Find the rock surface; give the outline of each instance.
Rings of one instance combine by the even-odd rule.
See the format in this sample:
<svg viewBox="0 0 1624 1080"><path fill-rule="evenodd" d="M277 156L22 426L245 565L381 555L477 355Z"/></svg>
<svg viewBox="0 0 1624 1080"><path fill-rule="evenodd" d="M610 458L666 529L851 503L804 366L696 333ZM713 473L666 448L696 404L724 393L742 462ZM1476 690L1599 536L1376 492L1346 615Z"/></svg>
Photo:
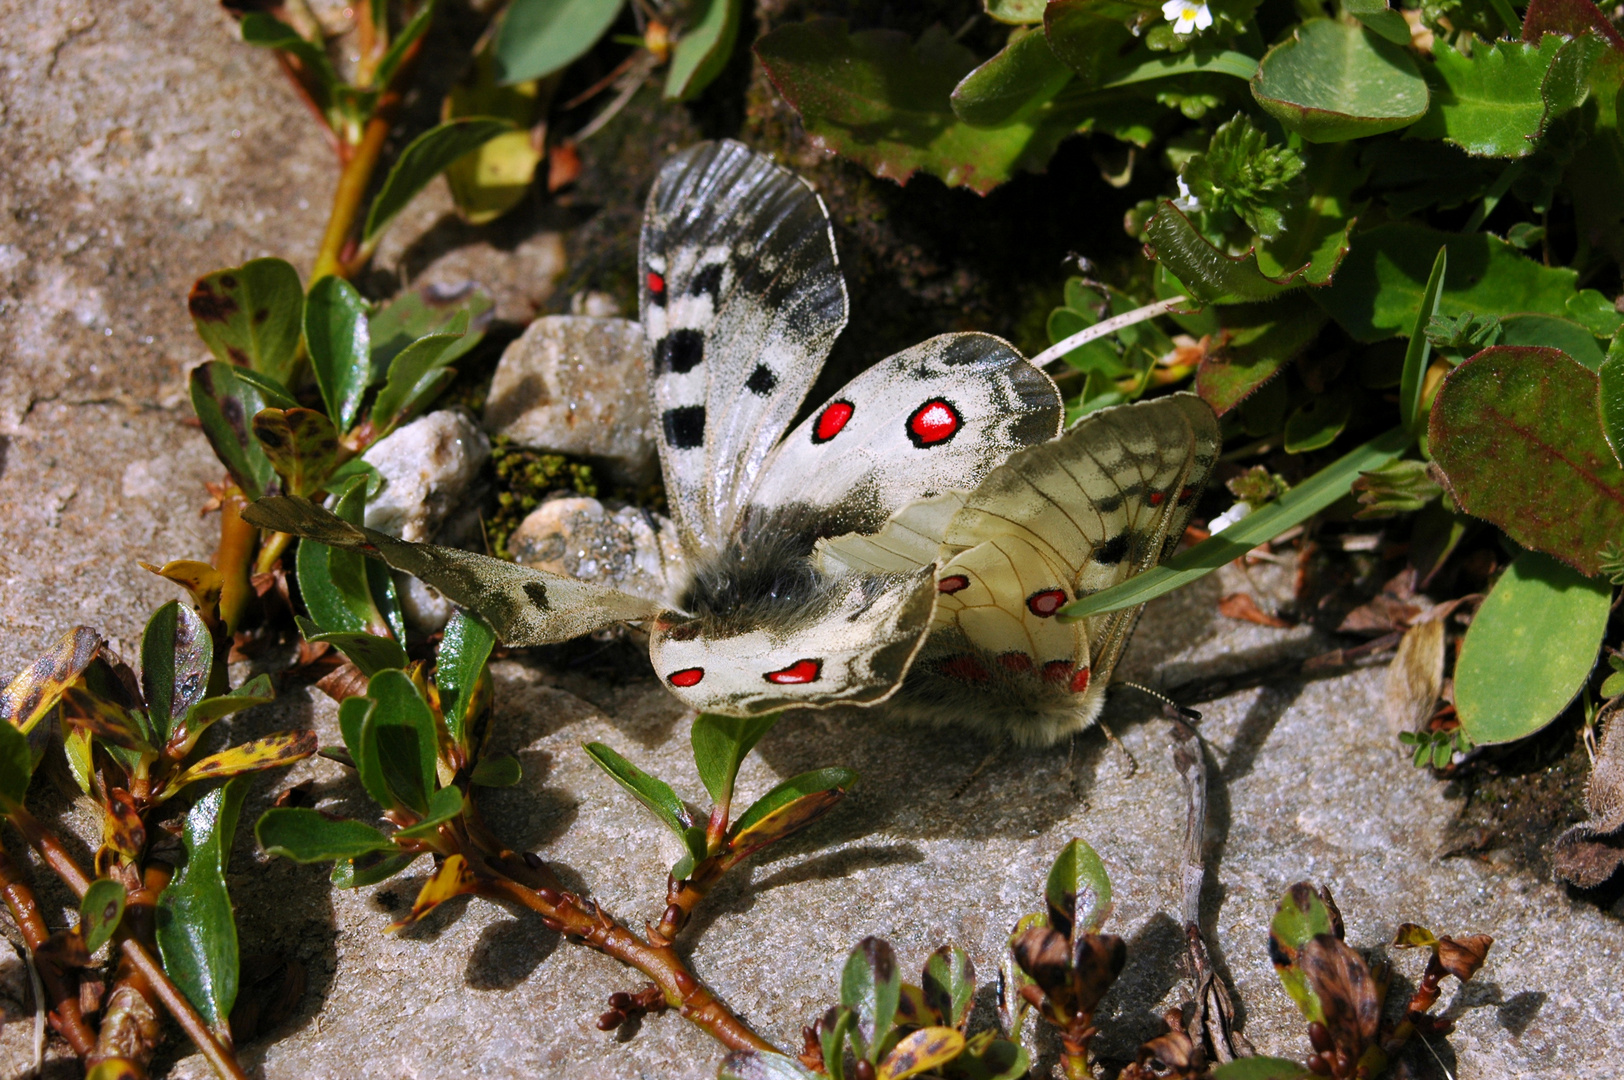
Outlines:
<svg viewBox="0 0 1624 1080"><path fill-rule="evenodd" d="M658 468L645 383L644 355L648 348L639 322L623 319L574 315L539 318L504 353L491 384L484 417L491 433L509 437L522 447L599 459L621 483L644 484L656 477Z"/></svg>
<svg viewBox="0 0 1624 1080"><path fill-rule="evenodd" d="M519 562L644 596L664 598L681 583L682 556L671 522L636 507L621 507L611 512L595 498L563 498L549 501L527 516L507 541L510 554Z"/></svg>
<svg viewBox="0 0 1624 1080"><path fill-rule="evenodd" d="M203 355L184 310L184 293L199 273L262 255L312 253L335 170L319 135L265 53L234 44L231 22L216 6L26 1L0 22L6 177L0 185L0 333L0 674L11 676L74 623L97 625L130 658L149 611L178 591L135 565L212 552L217 521L195 513L220 470L188 418L181 373ZM1105 714L1139 765L1091 733L1070 750L1004 753L954 799L989 748L951 733L909 731L862 711L792 715L767 737L741 774L746 797L806 768L845 763L864 774L848 802L812 831L721 885L690 928L694 969L767 1036L785 1045L837 994L840 963L863 934L888 936L908 970L946 940L966 946L987 986L1010 923L1038 905L1044 870L1069 837L1086 836L1110 868L1118 907L1108 927L1130 939L1130 963L1103 1014L1102 1053L1120 1060L1153 1028L1162 1003L1180 1000L1174 860L1184 808L1160 721L1124 692ZM1201 704L1214 781L1208 928L1246 1006L1246 1029L1261 1051L1299 1055L1308 1045L1266 958L1267 917L1282 889L1306 876L1334 888L1355 946L1379 946L1403 920L1497 938L1480 981L1445 996L1459 1030L1435 1049L1459 1080L1616 1076L1624 1050L1617 982L1624 936L1619 918L1497 859L1441 857L1458 803L1399 753L1381 718L1382 670L1288 682ZM713 1075L718 1048L677 1016L650 1017L629 1040L594 1029L608 995L640 981L513 912L457 900L403 937L382 934L425 878L420 866L387 886L347 894L329 889L325 869L262 859L243 829L229 871L246 955L291 952L307 966L310 986L292 1019L242 1052L251 1075L269 1080L369 1077L701 1077ZM587 760L579 744L600 738L698 800L683 715L630 640L583 643L497 664L497 750L517 753L527 779L483 799L492 824L629 920L656 915L676 843ZM438 186L401 216L381 260L408 278L478 279L497 289L500 318L523 318L544 306L562 266L558 235L531 221L500 246L449 222ZM1170 683L1322 648L1310 635L1217 620L1212 581L1152 605L1121 674ZM274 704L226 721L239 739L308 724L337 742L336 710L322 694L295 687ZM0 1077L26 1076L33 1059L21 964L0 959ZM317 759L255 787L243 820L253 821L280 785L310 777L324 808L362 814L358 789L337 764ZM48 820L90 835L48 775L34 789ZM153 1075L204 1078L208 1068L175 1039ZM68 926L71 902L34 867L53 927ZM46 1076L74 1075L52 1042ZM1397 956L1400 974L1414 980L1418 958ZM609 214L635 222L635 200ZM1420 1054L1417 1075L1442 1075Z"/></svg>
<svg viewBox="0 0 1624 1080"><path fill-rule="evenodd" d="M476 504L472 489L490 455L490 442L482 430L464 409L437 410L408 423L367 449L362 457L379 471L385 486L367 503L365 525L410 541L427 543L459 523L454 520Z"/></svg>

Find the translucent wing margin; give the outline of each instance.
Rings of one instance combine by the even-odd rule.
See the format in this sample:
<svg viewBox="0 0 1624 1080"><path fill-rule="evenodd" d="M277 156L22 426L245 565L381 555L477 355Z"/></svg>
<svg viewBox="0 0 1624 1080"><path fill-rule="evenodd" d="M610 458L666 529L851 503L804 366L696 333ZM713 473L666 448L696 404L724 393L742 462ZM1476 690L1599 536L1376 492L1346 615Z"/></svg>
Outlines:
<svg viewBox="0 0 1624 1080"><path fill-rule="evenodd" d="M669 502L689 559L721 548L731 536L764 461L793 418L847 318L847 296L825 207L806 181L734 141L698 144L667 160L649 196L640 246L640 311L650 347L649 379L661 436L659 447Z"/></svg>
<svg viewBox="0 0 1624 1080"><path fill-rule="evenodd" d="M568 640L620 622L649 619L663 609L657 601L462 550L410 542L350 524L304 498L274 497L259 500L245 509L243 517L258 527L294 534L326 545L362 552L427 583L459 605L482 615L506 644L516 646L538 645Z"/></svg>

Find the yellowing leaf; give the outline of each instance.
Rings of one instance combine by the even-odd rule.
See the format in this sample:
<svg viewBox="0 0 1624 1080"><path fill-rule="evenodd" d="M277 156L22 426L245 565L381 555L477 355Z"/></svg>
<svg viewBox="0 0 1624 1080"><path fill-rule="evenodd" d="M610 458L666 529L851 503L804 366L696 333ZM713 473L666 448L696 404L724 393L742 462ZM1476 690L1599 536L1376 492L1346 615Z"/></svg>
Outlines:
<svg viewBox="0 0 1624 1080"><path fill-rule="evenodd" d="M413 924L446 900L474 891L474 877L464 857L459 854L453 854L446 859L421 889L408 915L387 927L390 932L399 931Z"/></svg>
<svg viewBox="0 0 1624 1080"><path fill-rule="evenodd" d="M65 633L50 650L41 656L26 670L18 674L0 694L0 719L27 734L56 706L64 693L89 664L103 644L99 634L87 627L77 627Z"/></svg>
<svg viewBox="0 0 1624 1080"><path fill-rule="evenodd" d="M160 794L166 799L194 781L224 777L292 764L316 752L317 740L314 731L298 730L274 734L233 747L201 759L170 779Z"/></svg>
<svg viewBox="0 0 1624 1080"><path fill-rule="evenodd" d="M926 1027L913 1032L902 1038L877 1069L878 1080L897 1080L928 1071L957 1057L966 1042L960 1031L945 1027Z"/></svg>

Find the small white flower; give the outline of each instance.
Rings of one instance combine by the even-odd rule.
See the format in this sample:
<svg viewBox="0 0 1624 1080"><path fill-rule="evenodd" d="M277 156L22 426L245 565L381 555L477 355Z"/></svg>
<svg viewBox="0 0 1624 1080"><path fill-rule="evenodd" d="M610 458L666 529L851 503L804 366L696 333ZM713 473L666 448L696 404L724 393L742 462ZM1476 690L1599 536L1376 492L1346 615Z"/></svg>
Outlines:
<svg viewBox="0 0 1624 1080"><path fill-rule="evenodd" d="M1179 176L1176 180L1179 191L1179 197L1173 201L1174 205L1183 212L1188 213L1199 212L1202 208L1198 197L1194 196L1183 177Z"/></svg>
<svg viewBox="0 0 1624 1080"><path fill-rule="evenodd" d="M1245 501L1237 501L1231 508L1212 520L1208 525L1209 533L1216 534L1237 523L1252 513L1253 507Z"/></svg>
<svg viewBox="0 0 1624 1080"><path fill-rule="evenodd" d="M1213 17L1206 3L1195 3L1190 0L1167 0L1162 6L1162 13L1167 20L1173 23L1174 32L1180 34L1188 34L1195 30L1205 30L1213 25Z"/></svg>

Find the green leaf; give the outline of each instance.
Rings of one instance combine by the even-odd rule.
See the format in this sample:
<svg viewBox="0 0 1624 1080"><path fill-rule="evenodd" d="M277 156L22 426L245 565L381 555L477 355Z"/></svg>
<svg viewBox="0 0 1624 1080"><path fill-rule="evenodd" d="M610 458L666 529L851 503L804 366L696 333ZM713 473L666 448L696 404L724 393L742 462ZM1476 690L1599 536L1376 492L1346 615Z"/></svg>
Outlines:
<svg viewBox="0 0 1624 1080"><path fill-rule="evenodd" d="M374 600L367 570L367 556L355 551L332 547L306 539L300 541L296 556L299 594L320 632L368 633L384 636L391 632ZM358 477L340 497L334 507L334 513L346 522L360 525L364 514L365 483Z"/></svg>
<svg viewBox="0 0 1624 1080"><path fill-rule="evenodd" d="M1147 49L1137 50L1131 56L1105 68L1102 74L1102 86L1108 88L1207 72L1226 75L1243 80L1251 80L1258 70L1258 61L1247 54L1230 50L1203 48L1191 48L1173 55L1153 52Z"/></svg>
<svg viewBox="0 0 1624 1080"><path fill-rule="evenodd" d="M12 804L21 805L30 781L34 763L26 735L8 723L0 723L0 804Z"/></svg>
<svg viewBox="0 0 1624 1080"><path fill-rule="evenodd" d="M1044 12L1045 35L1054 54L1080 76L1081 85L1091 89L1103 86L1109 73L1116 73L1124 66L1122 58L1125 53L1140 59L1150 50L1136 48L1136 40L1127 27L1157 10L1157 5L1132 3L1127 0L1051 0Z"/></svg>
<svg viewBox="0 0 1624 1080"><path fill-rule="evenodd" d="M857 772L839 767L829 767L800 774L780 783L753 803L731 826L730 835L735 850L759 848L804 827L828 811L858 779Z"/></svg>
<svg viewBox="0 0 1624 1080"><path fill-rule="evenodd" d="M1221 415L1233 409L1303 351L1317 338L1328 317L1301 292L1292 292L1265 303L1225 306L1217 309L1222 315L1222 333L1228 336L1228 348L1204 357L1197 371L1195 385L1198 394Z"/></svg>
<svg viewBox="0 0 1624 1080"><path fill-rule="evenodd" d="M370 677L383 670L405 668L410 660L404 648L395 639L365 632L347 631L322 632L314 623L301 617L295 617L302 637L310 643L324 642L332 645L343 653L365 676Z"/></svg>
<svg viewBox="0 0 1624 1080"><path fill-rule="evenodd" d="M973 966L967 953L956 946L941 946L927 959L922 977L922 989L926 1001L947 1024L963 1029L974 1003L975 979Z"/></svg>
<svg viewBox="0 0 1624 1080"><path fill-rule="evenodd" d="M1425 419L1421 411L1422 390L1431 352L1431 342L1425 332L1426 326L1436 314L1447 268L1448 248L1440 245L1416 312L1415 321L1406 350L1399 391L1401 426L1418 437L1423 432Z"/></svg>
<svg viewBox="0 0 1624 1080"><path fill-rule="evenodd" d="M939 25L933 25L915 42L897 31L875 29L849 33L843 20L816 19L779 26L756 41L755 50L780 93L798 110L813 144L844 156L878 176L903 183L920 170L937 176L950 186L965 186L984 194L1019 171L1042 169L1060 141L1078 127L1082 115L1068 112L1059 101L1046 102L1005 125L992 129L971 127L953 115L951 95L961 79L976 66L976 57Z"/></svg>
<svg viewBox="0 0 1624 1080"><path fill-rule="evenodd" d="M275 693L269 675L261 673L229 693L207 698L188 708L181 725L186 733L181 749L182 757L191 750L201 736L213 723L225 717L255 706L267 703L275 699ZM171 736L179 729L171 728Z"/></svg>
<svg viewBox="0 0 1624 1080"><path fill-rule="evenodd" d="M79 929L88 953L94 954L109 940L119 924L126 906L126 891L123 885L109 878L96 878L90 885L80 902L79 913Z"/></svg>
<svg viewBox="0 0 1624 1080"><path fill-rule="evenodd" d="M435 676L443 717L453 741L467 750L472 749L467 744L471 724L482 701L489 703L488 686L483 696L478 692L483 677L487 684L486 665L496 641L495 634L479 617L458 609L447 624L438 650Z"/></svg>
<svg viewBox="0 0 1624 1080"><path fill-rule="evenodd" d="M1482 233L1463 234L1448 233L1405 223L1389 223L1357 234L1332 284L1311 294L1353 338L1369 342L1412 330L1439 246L1448 248L1447 270L1437 304L1438 315L1452 317L1471 312L1481 316L1502 316L1528 312L1562 315L1575 291L1576 273L1572 269L1541 266L1498 238Z"/></svg>
<svg viewBox="0 0 1624 1080"><path fill-rule="evenodd" d="M426 0L406 25L399 30L372 74L371 85L378 88L388 88L410 49L426 33L438 7L437 0ZM381 4L374 9L374 14L381 22L387 23L389 6Z"/></svg>
<svg viewBox="0 0 1624 1080"><path fill-rule="evenodd" d="M444 332L463 315L467 318L467 331L440 354L439 364L449 364L479 343L491 322L495 299L488 290L471 282L452 288L431 284L407 291L371 316L369 323L372 346L370 383L382 382L396 356L419 339Z"/></svg>
<svg viewBox="0 0 1624 1080"><path fill-rule="evenodd" d="M398 803L421 815L428 814L430 795L436 784L437 740L433 714L411 679L402 670L383 670L369 680L367 697L376 704L365 719L361 737L364 752L369 758L374 752L385 785Z"/></svg>
<svg viewBox="0 0 1624 1080"><path fill-rule="evenodd" d="M1287 128L1311 142L1334 142L1370 136L1409 126L1427 113L1429 91L1410 52L1361 28L1321 18L1304 22L1290 38L1268 50L1252 82L1253 95L1261 106Z"/></svg>
<svg viewBox="0 0 1624 1080"><path fill-rule="evenodd" d="M1316 395L1297 407L1287 419L1283 432L1283 450L1292 454L1309 452L1329 446L1344 430L1351 417L1355 398L1344 388L1336 388L1325 394Z"/></svg>
<svg viewBox="0 0 1624 1080"><path fill-rule="evenodd" d="M374 701L367 697L351 696L340 703L339 718L341 736L364 790L381 808L388 809L394 805L394 798L384 778L377 741L366 737L367 723L376 706Z"/></svg>
<svg viewBox="0 0 1624 1080"><path fill-rule="evenodd" d="M518 760L510 755L499 755L494 757L481 759L470 773L470 783L480 786L491 787L512 787L522 780L522 768Z"/></svg>
<svg viewBox="0 0 1624 1080"><path fill-rule="evenodd" d="M355 858L340 859L335 862L330 875L330 883L337 888L346 889L363 887L379 883L392 877L404 870L425 853L421 852L403 852L393 855L387 855L358 866Z"/></svg>
<svg viewBox="0 0 1624 1080"><path fill-rule="evenodd" d="M1232 213L1241 218L1259 238L1276 238L1284 227L1283 210L1289 193L1306 165L1301 154L1287 146L1271 144L1265 132L1255 126L1244 113L1237 113L1232 119L1218 126L1205 149L1190 156L1180 172L1192 196L1211 213Z"/></svg>
<svg viewBox="0 0 1624 1080"><path fill-rule="evenodd" d="M516 129L500 135L452 163L446 170L447 185L460 214L471 225L481 225L493 221L524 201L530 190L535 171L545 155L532 138L531 128L539 118L540 82L526 79L510 86L499 85L493 50L488 46L476 52L472 69L452 87L445 99L442 119L482 116L509 120Z"/></svg>
<svg viewBox="0 0 1624 1080"><path fill-rule="evenodd" d="M1516 41L1473 41L1470 56L1457 51L1443 40L1435 42L1426 75L1431 92L1427 114L1406 133L1406 138L1443 139L1479 157L1521 158L1533 153L1535 140L1543 128L1548 106L1541 93L1542 83L1563 40L1553 35L1542 39L1538 46Z"/></svg>
<svg viewBox="0 0 1624 1080"><path fill-rule="evenodd" d="M326 484L340 453L339 434L327 416L315 410L300 408L286 409L267 408L255 415L251 424L254 438L282 481L283 492L307 497L320 492Z"/></svg>
<svg viewBox="0 0 1624 1080"><path fill-rule="evenodd" d="M546 76L564 67L586 53L613 24L621 9L624 0L514 0L506 12L495 37L494 53L502 82L512 83Z"/></svg>
<svg viewBox="0 0 1624 1080"><path fill-rule="evenodd" d="M695 764L702 782L717 805L723 805L731 799L736 774L742 762L756 744L776 723L782 714L776 713L753 717L739 718L700 713L691 727L691 740Z"/></svg>
<svg viewBox="0 0 1624 1080"><path fill-rule="evenodd" d="M191 608L171 600L157 609L147 623L142 639L142 690L146 703L149 722L154 726L156 743L167 742L177 720L205 698L213 668L214 648L212 637L202 620Z"/></svg>
<svg viewBox="0 0 1624 1080"><path fill-rule="evenodd" d="M1611 339L1624 327L1624 314L1620 314L1613 301L1594 289L1582 289L1569 299L1565 305L1566 316L1586 329L1596 338Z"/></svg>
<svg viewBox="0 0 1624 1080"><path fill-rule="evenodd" d="M686 831L694 823L687 809L668 784L640 770L602 742L592 742L583 746L590 759L602 769L684 840Z"/></svg>
<svg viewBox="0 0 1624 1080"><path fill-rule="evenodd" d="M1299 1062L1286 1059L1259 1056L1237 1059L1217 1066L1211 1073L1211 1080L1305 1080L1313 1075Z"/></svg>
<svg viewBox="0 0 1624 1080"><path fill-rule="evenodd" d="M441 331L419 338L394 357L389 366L387 380L374 402L370 416L378 439L425 407L444 387L449 380L449 372L445 367L453 347L467 330L467 318L460 314Z"/></svg>
<svg viewBox="0 0 1624 1080"><path fill-rule="evenodd" d="M304 341L328 415L340 431L348 432L355 423L370 376L370 336L367 315L368 305L350 283L336 276L328 276L313 284L305 303L303 325Z"/></svg>
<svg viewBox="0 0 1624 1080"><path fill-rule="evenodd" d="M371 205L362 235L362 245L371 245L388 224L428 183L453 162L497 136L514 130L514 125L507 120L485 117L464 117L448 121L428 130L413 140L400 154Z"/></svg>
<svg viewBox="0 0 1624 1080"><path fill-rule="evenodd" d="M1032 31L1013 38L1003 50L965 76L952 91L950 102L953 113L961 120L974 126L994 128L1009 122L1053 98L1073 77L1073 71L1054 56L1044 33Z"/></svg>
<svg viewBox="0 0 1624 1080"><path fill-rule="evenodd" d="M877 1080L899 1080L933 1070L957 1058L965 1046L965 1035L952 1027L924 1027L911 1032L901 1038L880 1064L876 1074Z"/></svg>
<svg viewBox="0 0 1624 1080"><path fill-rule="evenodd" d="M1496 344L1542 347L1559 349L1591 371L1598 371L1606 355L1591 331L1573 320L1550 315L1525 314L1508 316L1500 321L1501 334Z"/></svg>
<svg viewBox="0 0 1624 1080"><path fill-rule="evenodd" d="M316 109L326 118L330 126L337 127L336 102L343 84L334 70L323 47L302 37L295 29L263 11L250 11L244 15L239 26L244 43L285 51L294 56L311 77Z"/></svg>
<svg viewBox="0 0 1624 1080"><path fill-rule="evenodd" d="M718 1080L823 1080L822 1074L815 1073L793 1058L773 1052L746 1050L730 1053L720 1064L717 1075Z"/></svg>
<svg viewBox="0 0 1624 1080"><path fill-rule="evenodd" d="M706 824L696 824L690 826L682 832L682 839L686 850L684 856L675 863L670 872L671 879L682 881L690 876L698 862L709 856L709 839Z"/></svg>
<svg viewBox="0 0 1624 1080"><path fill-rule="evenodd" d="M1283 897L1271 922L1269 952L1283 986L1308 1020L1321 1023L1325 1021L1324 1008L1317 993L1297 964L1299 951L1321 935L1335 936L1335 928L1331 915L1320 897L1308 882L1300 882L1293 885Z"/></svg>
<svg viewBox="0 0 1624 1080"><path fill-rule="evenodd" d="M1624 334L1614 337L1605 359L1598 372L1598 389L1597 410L1602 432L1616 462L1624 466Z"/></svg>
<svg viewBox="0 0 1624 1080"><path fill-rule="evenodd" d="M188 857L160 896L156 906L156 936L165 971L214 1030L224 1032L238 991L238 948L237 931L225 876L240 809L249 785L248 778L237 778L203 796L187 813L182 839Z"/></svg>
<svg viewBox="0 0 1624 1080"><path fill-rule="evenodd" d="M1475 744L1508 742L1535 733L1560 714L1584 687L1592 669L1605 632L1612 596L1612 589L1539 552L1523 552L1500 577L1472 620L1455 665L1455 704L1464 730Z"/></svg>
<svg viewBox="0 0 1624 1080"><path fill-rule="evenodd" d="M1375 34L1396 45L1407 48L1412 43L1409 25L1402 15L1387 6L1386 0L1346 0L1344 7L1345 12L1352 15Z"/></svg>
<svg viewBox="0 0 1624 1080"><path fill-rule="evenodd" d="M881 1046L891 1028L900 997L900 975L893 950L885 940L870 936L863 939L850 955L843 971L840 1003L853 1011L855 1019L850 1035L853 1049L859 1059L876 1063Z"/></svg>
<svg viewBox="0 0 1624 1080"><path fill-rule="evenodd" d="M204 433L216 455L248 498L257 499L267 493L274 493L275 471L258 442L250 433L250 419L268 406L291 408L297 404L280 386L252 377L247 369L219 361L210 361L193 369L188 377L191 401Z"/></svg>
<svg viewBox="0 0 1624 1080"><path fill-rule="evenodd" d="M986 12L992 19L1009 24L1030 24L1043 22L1046 0L984 0Z"/></svg>
<svg viewBox="0 0 1624 1080"><path fill-rule="evenodd" d="M1112 906L1110 881L1098 854L1082 839L1073 839L1062 851L1052 866L1046 881L1045 894L1050 910L1051 925L1064 932L1067 926L1075 926L1068 936L1097 933L1109 915Z"/></svg>
<svg viewBox="0 0 1624 1080"><path fill-rule="evenodd" d="M1061 609L1058 616L1068 621L1133 607L1197 579L1240 556L1322 510L1347 494L1360 473L1377 469L1403 453L1414 441L1406 431L1397 427L1352 450L1289 491L1277 501L1254 512L1208 540L1123 583L1083 597Z"/></svg>
<svg viewBox="0 0 1624 1080"><path fill-rule="evenodd" d="M283 385L291 382L297 359L304 294L294 267L279 258L264 258L248 262L242 266L216 271L198 279L188 297L188 307L199 335L219 361L251 369Z"/></svg>
<svg viewBox="0 0 1624 1080"><path fill-rule="evenodd" d="M1262 273L1252 252L1232 257L1210 243L1171 200L1159 200L1157 212L1147 225L1147 234L1156 259L1189 288L1192 296L1204 302L1260 301L1270 299L1296 284L1302 269L1274 280Z"/></svg>
<svg viewBox="0 0 1624 1080"><path fill-rule="evenodd" d="M421 821L414 825L400 830L395 834L395 839L430 839L435 836L440 825L463 813L464 801L461 790L453 785L436 790L430 799L427 812Z"/></svg>
<svg viewBox="0 0 1624 1080"><path fill-rule="evenodd" d="M311 808L273 808L263 813L256 826L256 838L267 854L305 863L357 858L376 851L395 851L395 846L383 832L361 822L350 820L333 820Z"/></svg>
<svg viewBox="0 0 1624 1080"><path fill-rule="evenodd" d="M1482 351L1449 374L1435 397L1429 428L1430 449L1453 499L1468 513L1497 524L1518 543L1554 555L1587 574L1599 573L1601 548L1624 533L1624 470L1613 456L1597 421L1599 378L1557 350L1500 346Z"/></svg>
<svg viewBox="0 0 1624 1080"><path fill-rule="evenodd" d="M672 101L690 101L722 72L731 54L741 19L742 0L696 0L691 6L689 20L673 47L664 91L665 99Z"/></svg>

